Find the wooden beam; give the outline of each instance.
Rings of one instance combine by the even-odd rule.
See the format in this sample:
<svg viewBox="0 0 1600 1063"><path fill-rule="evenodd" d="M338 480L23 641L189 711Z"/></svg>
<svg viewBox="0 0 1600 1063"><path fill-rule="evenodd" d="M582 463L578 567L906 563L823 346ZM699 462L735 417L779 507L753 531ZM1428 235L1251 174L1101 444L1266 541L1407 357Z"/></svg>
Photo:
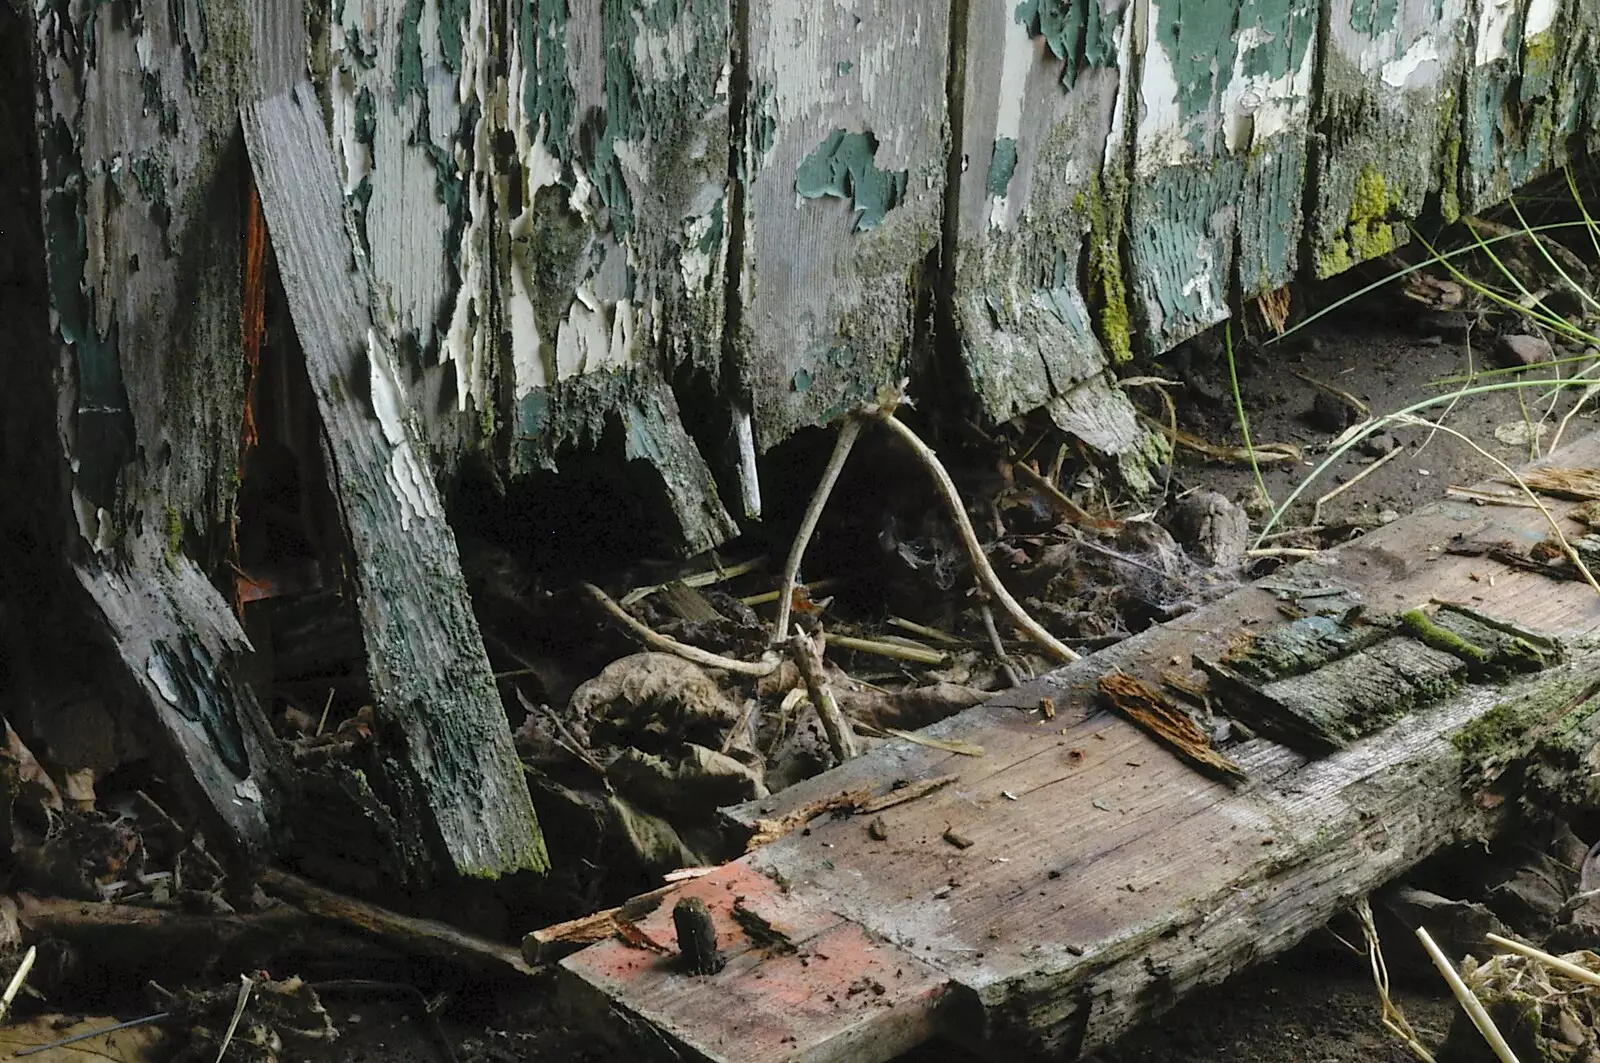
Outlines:
<svg viewBox="0 0 1600 1063"><path fill-rule="evenodd" d="M982 745L983 758L962 757L924 746L893 742L773 797L729 811L746 828L840 793L953 774L958 780L871 819L820 819L751 854L697 888L756 893L762 881L778 885L784 911L816 913L917 964L916 986L932 976L945 990L888 991L845 1040L832 1013L789 1025L782 1045L754 1045L743 1020L783 1001L814 1000L816 962L788 971L785 956L762 955L706 980L679 976L669 960L608 941L562 961L569 980L661 1032L696 1060L887 1060L909 1031L942 1030L982 1051L1038 1052L1065 1059L1104 1045L1193 990L1290 946L1347 904L1455 840L1489 836L1517 802L1518 760L1581 756L1600 734L1600 652L1584 639L1600 628L1600 601L1587 586L1443 551L1453 536L1538 544L1549 530L1538 511L1445 501L928 729L930 735ZM1289 623L1279 608L1307 591L1302 608L1336 597L1377 619L1440 599L1461 602L1566 646L1567 660L1501 684L1458 681L1396 692L1413 707L1392 724L1318 760L1261 738L1225 750L1250 776L1243 787L1201 775L1130 723L1101 710L1096 681L1114 669L1156 684L1174 667L1196 678L1192 657L1214 660ZM1600 466L1600 435L1555 454L1558 465ZM1426 659L1449 673L1432 655L1374 654L1388 663ZM626 978L615 971L624 954L632 961ZM1398 625L1382 638L1410 639ZM879 1051L869 1034L886 1031Z"/></svg>
<svg viewBox="0 0 1600 1063"><path fill-rule="evenodd" d="M74 569L126 670L128 680L151 710L156 731L162 736L193 783L191 796L217 838L254 860L267 857L273 842L273 825L284 804L290 774L271 725L249 685L238 676L238 665L252 650L236 619L203 573L184 556L180 555L120 569L88 560Z"/></svg>
<svg viewBox="0 0 1600 1063"><path fill-rule="evenodd" d="M355 581L378 720L383 789L401 820L419 825L435 858L462 875L491 876L548 866L543 844L460 570L457 549L407 406L388 340L371 323L364 284L345 234L345 209L319 102L310 83L306 82L242 109L246 142L295 327L322 420L326 458L354 559Z"/></svg>

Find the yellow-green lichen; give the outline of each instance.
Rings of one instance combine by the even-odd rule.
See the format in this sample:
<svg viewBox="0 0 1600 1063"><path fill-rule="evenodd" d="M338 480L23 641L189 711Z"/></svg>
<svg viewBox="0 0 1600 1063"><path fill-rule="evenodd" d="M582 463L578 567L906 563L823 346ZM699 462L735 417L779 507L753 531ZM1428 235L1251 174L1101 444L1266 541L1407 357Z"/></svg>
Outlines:
<svg viewBox="0 0 1600 1063"><path fill-rule="evenodd" d="M1369 164L1363 168L1356 181L1347 231L1350 248L1359 261L1366 261L1391 252L1395 246L1394 230L1387 220L1389 212L1389 201L1384 176L1377 168Z"/></svg>
<svg viewBox="0 0 1600 1063"><path fill-rule="evenodd" d="M165 511L164 531L167 557L169 561L174 560L181 554L183 544L184 528L181 516L176 508L172 506L168 506Z"/></svg>
<svg viewBox="0 0 1600 1063"><path fill-rule="evenodd" d="M1126 281L1122 268L1120 249L1123 225L1123 196L1120 189L1105 189L1097 176L1091 183L1083 206L1089 222L1089 291L1085 293L1094 309L1102 343L1113 362L1122 363L1133 359L1132 329Z"/></svg>

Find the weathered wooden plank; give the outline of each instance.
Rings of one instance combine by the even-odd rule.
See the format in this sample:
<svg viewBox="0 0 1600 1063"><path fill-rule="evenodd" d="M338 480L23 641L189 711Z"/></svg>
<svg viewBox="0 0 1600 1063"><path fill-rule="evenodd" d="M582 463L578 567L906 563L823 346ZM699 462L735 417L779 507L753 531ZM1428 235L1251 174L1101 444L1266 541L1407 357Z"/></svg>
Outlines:
<svg viewBox="0 0 1600 1063"><path fill-rule="evenodd" d="M1319 5L1312 0L1164 0L1150 4L1143 28L1138 113L1130 204L1131 279L1145 350L1153 355L1224 319L1233 285L1246 297L1276 289L1296 275Z"/></svg>
<svg viewBox="0 0 1600 1063"><path fill-rule="evenodd" d="M713 392L720 383L725 265L729 235L728 183L730 24L728 2L668 3L623 2L569 7L563 0L520 0L512 6L507 40L510 52L503 124L516 148L515 162L496 198L506 251L496 287L511 369L512 472L553 466L563 450L595 447L608 429L619 428L626 459L654 470L659 498L677 519L676 538L690 552L713 546L736 531L705 459L686 430L669 374L695 374Z"/></svg>
<svg viewBox="0 0 1600 1063"><path fill-rule="evenodd" d="M964 5L952 73L960 153L947 210L946 263L953 321L971 386L991 420L1001 421L1047 404L1061 426L1119 459L1136 487L1146 480L1141 458L1148 442L1122 392L1106 385L1107 358L1125 360L1133 354L1121 251L1126 191L1125 120L1132 6L1119 0L1083 0L1069 5L992 0Z"/></svg>
<svg viewBox="0 0 1600 1063"><path fill-rule="evenodd" d="M1480 0L1468 75L1463 118L1462 207L1470 213L1506 199L1516 188L1569 161L1574 150L1581 150L1593 126L1588 109L1594 93L1594 52L1600 40L1600 9L1584 0Z"/></svg>
<svg viewBox="0 0 1600 1063"><path fill-rule="evenodd" d="M84 540L101 547L136 538L195 549L207 565L221 559L234 492L245 381L240 324L242 161L237 148L233 77L250 64L241 6L228 4L201 12L186 0L155 0L127 10L76 0L62 4L28 5L38 80L37 124L50 300L66 396L59 433L67 443L76 513Z"/></svg>
<svg viewBox="0 0 1600 1063"><path fill-rule="evenodd" d="M419 436L412 424L391 350L368 318L366 291L344 236L345 215L330 145L314 90L307 82L243 109L246 141L291 312L322 419L327 460L355 562L355 580L381 741L387 748L382 783L400 818L422 828L435 857L462 874L479 876L546 867L546 855L460 570L457 550L430 473L419 462Z"/></svg>
<svg viewBox="0 0 1600 1063"><path fill-rule="evenodd" d="M933 1035L933 1012L944 990L945 978L910 955L826 910L794 901L779 884L740 861L682 886L676 897L700 899L709 910L725 966L715 974L696 976L683 968L671 905L662 905L635 925L634 944L612 938L564 960L564 996L612 1035L625 1032L646 1045L666 1045L665 1058L693 1058L725 1063L764 1063L801 1058L817 1063L832 1060L871 1063L892 1058ZM653 942L661 951L652 951L639 942Z"/></svg>
<svg viewBox="0 0 1600 1063"><path fill-rule="evenodd" d="M1462 140L1460 95L1469 51L1471 31L1466 0L1331 0L1321 48L1321 88L1316 103L1316 182L1311 238L1312 272L1321 279L1385 253L1409 238L1406 223L1421 216L1430 195L1437 193L1440 212L1449 221L1460 212L1459 191Z"/></svg>
<svg viewBox="0 0 1600 1063"><path fill-rule="evenodd" d="M930 296L926 259L939 246L948 146L945 86L949 28L947 6L878 0L780 0L748 6L748 99L740 149L745 183L742 217L745 253L738 267L739 370L753 397L755 441L763 451L801 428L825 423L905 376L920 305Z"/></svg>
<svg viewBox="0 0 1600 1063"><path fill-rule="evenodd" d="M939 1007L940 1028L984 1051L1029 1051L1067 1059L1100 1046L1191 990L1289 946L1349 902L1452 840L1491 831L1514 791L1481 800L1476 788L1517 784L1475 773L1489 752L1513 759L1547 723L1591 736L1600 720L1591 637L1600 627L1600 600L1584 585L1441 553L1455 533L1537 543L1548 530L1539 513L1445 501L1164 627L1153 630L928 729L933 736L976 743L987 751L978 759L905 743L889 744L814 779L731 813L741 823L779 815L833 793L953 774L957 781L881 814L882 828L869 833L862 819L820 819L742 861L782 885L789 903L833 913L936 970L951 983ZM1261 738L1228 750L1251 778L1241 789L1201 776L1124 720L1097 711L1095 683L1110 668L1159 683L1161 670L1196 653L1219 658L1237 638L1281 620L1277 588L1338 586L1376 614L1441 599L1462 600L1569 645L1573 661L1500 686L1471 685L1330 756L1312 761ZM673 1034L702 1058L728 1027L684 1000L696 987L658 977L608 988L625 1006L672 995L675 1014L695 1013L699 1026ZM1554 456L1564 465L1600 463L1600 437L1591 437ZM841 1058L800 1038L774 1059ZM1039 712L1040 697L1052 698L1054 719ZM971 845L949 844L952 831Z"/></svg>
<svg viewBox="0 0 1600 1063"><path fill-rule="evenodd" d="M243 631L209 581L191 561L181 555L148 564L125 567L95 561L75 567L78 580L89 595L135 689L150 706L155 728L175 755L174 776L193 779L195 804L217 835L250 859L270 856L276 824L289 795L290 774L269 721L249 685L239 678L239 662L252 651Z"/></svg>

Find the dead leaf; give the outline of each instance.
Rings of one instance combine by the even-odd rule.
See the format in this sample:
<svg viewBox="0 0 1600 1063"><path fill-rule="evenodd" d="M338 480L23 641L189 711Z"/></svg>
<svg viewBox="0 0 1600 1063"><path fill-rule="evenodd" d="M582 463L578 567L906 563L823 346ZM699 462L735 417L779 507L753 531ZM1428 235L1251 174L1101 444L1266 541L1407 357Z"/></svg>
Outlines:
<svg viewBox="0 0 1600 1063"><path fill-rule="evenodd" d="M32 1063L83 1063L88 1060L116 1063L152 1063L167 1056L162 1050L166 1041L165 1031L155 1024L121 1030L66 1046L46 1050L26 1057ZM119 1023L117 1018L91 1017L76 1020L59 1015L42 1015L26 1022L9 1024L0 1029L0 1048L8 1058L17 1052L59 1042L72 1036L104 1029Z"/></svg>

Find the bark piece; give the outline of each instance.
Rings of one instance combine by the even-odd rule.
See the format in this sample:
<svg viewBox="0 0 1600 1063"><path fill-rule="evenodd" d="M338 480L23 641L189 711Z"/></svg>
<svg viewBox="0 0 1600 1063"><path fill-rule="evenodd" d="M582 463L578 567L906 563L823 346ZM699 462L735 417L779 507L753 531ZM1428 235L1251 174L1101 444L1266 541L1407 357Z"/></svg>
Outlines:
<svg viewBox="0 0 1600 1063"><path fill-rule="evenodd" d="M326 456L354 557L355 579L385 766L385 787L400 819L417 823L429 837L434 859L464 875L488 877L549 864L460 569L457 550L417 433L411 424L390 349L369 316L365 286L351 259L334 163L314 88L305 82L243 110L246 141L298 337L323 424ZM424 877L438 869L419 866L413 872Z"/></svg>

